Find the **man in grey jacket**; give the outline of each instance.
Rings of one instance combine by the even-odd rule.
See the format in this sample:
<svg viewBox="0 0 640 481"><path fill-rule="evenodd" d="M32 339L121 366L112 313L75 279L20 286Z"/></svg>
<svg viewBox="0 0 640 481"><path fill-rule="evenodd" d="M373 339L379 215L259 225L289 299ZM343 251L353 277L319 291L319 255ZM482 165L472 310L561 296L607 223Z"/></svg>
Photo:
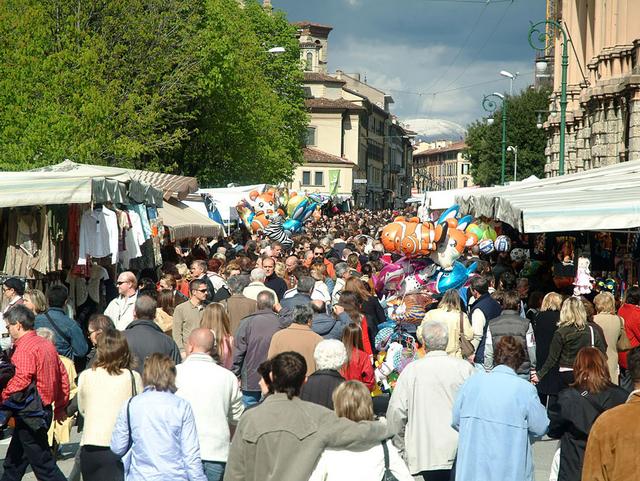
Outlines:
<svg viewBox="0 0 640 481"><path fill-rule="evenodd" d="M271 291L262 291L257 296L257 311L242 320L234 338L234 355L231 369L233 373L241 379L241 386L245 407L258 403L261 397L261 392L259 384L260 376L257 370L261 363L267 360L268 351L273 335L281 329L280 320L273 310L276 298Z"/></svg>
<svg viewBox="0 0 640 481"><path fill-rule="evenodd" d="M154 353L160 353L165 354L172 358L177 365L182 361L180 352L174 340L165 334L154 320L156 311L157 304L155 300L149 296L143 295L137 297L133 314L134 320L128 325L124 331L124 335L127 340L130 350L137 362L135 369L142 375L144 367L144 362L147 357Z"/></svg>
<svg viewBox="0 0 640 481"><path fill-rule="evenodd" d="M385 424L371 421L353 422L346 418L338 418L334 412L322 406L300 400L299 395L306 376L307 368L304 358L298 353L289 351L278 354L270 362L273 394L269 395L260 405L246 412L241 418L230 449L224 479L230 481L260 480L265 481L307 481L318 459L325 448L364 450L374 446L392 435Z"/></svg>
<svg viewBox="0 0 640 481"><path fill-rule="evenodd" d="M517 291L513 290L503 292L501 302L503 310L501 315L491 320L488 327L487 332L484 356L484 367L488 371L494 368L494 348L502 337L508 336L512 336L520 340L525 347L525 360L522 364L516 371L518 375L525 380L537 382L536 365L536 344L532 326L529 319L520 316L520 297Z"/></svg>

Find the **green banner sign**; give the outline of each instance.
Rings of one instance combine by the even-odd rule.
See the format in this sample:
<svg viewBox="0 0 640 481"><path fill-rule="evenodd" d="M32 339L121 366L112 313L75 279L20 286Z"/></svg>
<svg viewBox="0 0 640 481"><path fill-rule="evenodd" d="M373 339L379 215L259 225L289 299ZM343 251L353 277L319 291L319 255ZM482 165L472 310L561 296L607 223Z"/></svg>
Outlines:
<svg viewBox="0 0 640 481"><path fill-rule="evenodd" d="M336 195L339 187L340 179L340 170L338 169L330 169L329 172L329 181L330 195Z"/></svg>

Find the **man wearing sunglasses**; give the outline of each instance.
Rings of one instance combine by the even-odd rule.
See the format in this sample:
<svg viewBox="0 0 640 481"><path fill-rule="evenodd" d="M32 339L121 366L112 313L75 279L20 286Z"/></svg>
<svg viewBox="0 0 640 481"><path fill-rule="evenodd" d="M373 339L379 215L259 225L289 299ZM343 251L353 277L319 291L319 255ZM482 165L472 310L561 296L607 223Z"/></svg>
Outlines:
<svg viewBox="0 0 640 481"><path fill-rule="evenodd" d="M315 245L312 250L313 254L313 258L305 260L305 267L310 268L311 264L316 262L323 263L327 269L327 273L332 279L336 280L336 275L335 270L333 265L325 256L325 248L321 245Z"/></svg>
<svg viewBox="0 0 640 481"><path fill-rule="evenodd" d="M208 291L207 283L201 279L196 279L190 282L190 297L188 301L176 306L173 317L173 328L172 333L174 340L179 348L183 358L185 357L185 349L186 343L192 331L200 326L203 315L203 310L206 303Z"/></svg>
<svg viewBox="0 0 640 481"><path fill-rule="evenodd" d="M111 301L103 313L110 318L114 323L117 330L125 330L128 325L133 321L134 308L137 297L137 280L135 274L129 271L124 271L118 276L116 284L118 290L119 296Z"/></svg>

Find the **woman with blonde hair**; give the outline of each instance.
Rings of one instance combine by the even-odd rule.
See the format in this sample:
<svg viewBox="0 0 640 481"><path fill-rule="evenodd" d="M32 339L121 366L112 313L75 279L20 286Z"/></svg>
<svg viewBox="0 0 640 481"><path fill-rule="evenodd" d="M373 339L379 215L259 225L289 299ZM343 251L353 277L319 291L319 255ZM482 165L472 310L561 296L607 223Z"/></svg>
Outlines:
<svg viewBox="0 0 640 481"><path fill-rule="evenodd" d="M618 353L616 348L617 342L621 335L626 335L624 332L624 320L616 314L615 297L609 292L600 292L594 299L596 313L592 321L602 329L607 347L607 362L612 383L618 386L619 378Z"/></svg>
<svg viewBox="0 0 640 481"><path fill-rule="evenodd" d="M127 460L124 469L125 481L140 481L164 479L175 481L207 481L203 468L194 416L189 402L175 395L176 368L172 359L165 354L153 353L145 360L143 376L144 391L123 404L115 424L111 438L111 451L120 458L127 454Z"/></svg>
<svg viewBox="0 0 640 481"><path fill-rule="evenodd" d="M114 329L104 331L97 339L96 359L91 368L82 372L78 380L78 407L85 420L81 440L80 463L83 479L87 481L123 480L123 465L119 458L113 454L109 448L112 434L121 406L129 399L142 391L142 381L139 374L132 367L133 359L126 338L122 332Z"/></svg>
<svg viewBox="0 0 640 481"><path fill-rule="evenodd" d="M552 340L558 326L563 299L561 294L554 292L549 292L544 297L540 309L535 315L531 321L536 342L536 360L538 366L543 366L548 358ZM546 376L536 386L541 403L547 407L552 404L560 390L564 388L564 384L560 378L558 366L554 365Z"/></svg>
<svg viewBox="0 0 640 481"><path fill-rule="evenodd" d="M581 299L574 297L569 297L562 304L558 326L553 336L550 347L549 354L542 368L539 372L539 377L541 381L553 368L558 362L560 377L566 387L574 383L573 364L578 353L583 347L596 347L606 354L604 340L596 329L588 325L585 307Z"/></svg>
<svg viewBox="0 0 640 481"><path fill-rule="evenodd" d="M347 479L351 481L365 481L381 479L386 479L385 472L390 472L399 481L410 481L414 479L391 441L387 440L366 450L360 451L338 450L325 449L308 481L335 481ZM358 381L347 381L338 386L333 393L332 398L336 415L357 422L374 420L374 415L372 399L368 390L365 385Z"/></svg>
<svg viewBox="0 0 640 481"><path fill-rule="evenodd" d="M443 296L437 308L427 312L420 326L418 326L416 333L417 338L421 339L422 328L425 323L431 321L437 321L448 325L449 339L446 349L447 354L460 358L463 358L460 346L461 324L463 329L462 334L467 340L471 341L474 335L472 327L468 317L462 310L458 290L454 289L449 289Z"/></svg>
<svg viewBox="0 0 640 481"><path fill-rule="evenodd" d="M232 351L233 345L233 337L231 330L229 317L225 307L222 303L213 302L204 309L203 315L200 326L201 327L209 329L213 332L215 340L215 352L212 354L214 358L217 358L221 366L230 369L233 361Z"/></svg>
<svg viewBox="0 0 640 481"><path fill-rule="evenodd" d="M311 277L316 281L311 296L311 300L320 300L326 304L331 301L331 297L329 287L326 281L327 279L327 267L322 263L313 263L309 270Z"/></svg>
<svg viewBox="0 0 640 481"><path fill-rule="evenodd" d="M37 289L32 289L25 292L23 296L24 305L33 312L35 316L45 313L48 309L48 305L47 300L45 294L41 291Z"/></svg>

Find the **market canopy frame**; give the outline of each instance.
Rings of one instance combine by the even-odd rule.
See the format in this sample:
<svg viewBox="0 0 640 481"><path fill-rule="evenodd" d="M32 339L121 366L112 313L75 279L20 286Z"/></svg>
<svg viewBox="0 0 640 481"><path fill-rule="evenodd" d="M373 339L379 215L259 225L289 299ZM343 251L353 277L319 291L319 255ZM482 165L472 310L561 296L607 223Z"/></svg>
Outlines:
<svg viewBox="0 0 640 481"><path fill-rule="evenodd" d="M457 195L456 199L462 213L492 218L505 222L525 233L614 230L640 227L640 161L633 161L562 176L548 178L530 182L521 182L501 187L483 188Z"/></svg>

